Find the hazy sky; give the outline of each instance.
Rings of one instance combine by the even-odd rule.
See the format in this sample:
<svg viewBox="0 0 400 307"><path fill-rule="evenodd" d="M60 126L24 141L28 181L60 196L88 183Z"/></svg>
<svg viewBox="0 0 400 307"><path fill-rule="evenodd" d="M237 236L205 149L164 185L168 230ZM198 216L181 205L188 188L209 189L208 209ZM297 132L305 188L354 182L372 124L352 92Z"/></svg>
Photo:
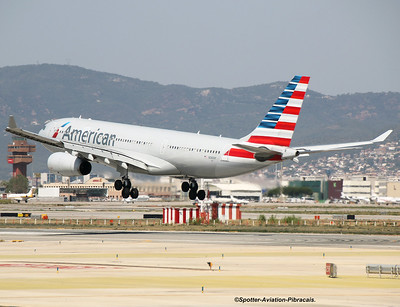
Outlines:
<svg viewBox="0 0 400 307"><path fill-rule="evenodd" d="M349 0L319 1L310 0L262 1L225 1L221 0L181 1L108 1L40 0L30 1L0 0L0 67L26 64L47 63L77 65L86 68L118 74L166 84L182 84L195 87L222 87L229 88L290 80L294 74L311 75L310 88L326 94L334 94L375 91L400 91L400 17L400 1L353 1Z"/></svg>

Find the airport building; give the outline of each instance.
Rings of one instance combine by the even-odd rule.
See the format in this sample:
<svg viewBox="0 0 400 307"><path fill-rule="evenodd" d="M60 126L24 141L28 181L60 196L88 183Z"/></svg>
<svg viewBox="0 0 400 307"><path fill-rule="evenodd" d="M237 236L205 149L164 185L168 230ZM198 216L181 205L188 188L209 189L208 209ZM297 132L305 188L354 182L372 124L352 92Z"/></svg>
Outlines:
<svg viewBox="0 0 400 307"><path fill-rule="evenodd" d="M371 176L356 176L344 179L340 178L332 178L332 180L326 180L326 177L313 177L292 178L281 182L282 186L301 187L307 187L312 190L314 199L318 201L337 200L347 197L348 198L371 200L375 197L389 197L400 198L400 181L387 181L387 179ZM122 201L121 192L114 189L114 182L100 177L89 178L92 176L79 177L77 181L70 182L68 177L62 177L58 176L54 177L50 174L41 174L41 182L56 180L62 180L58 182L43 183L39 190L38 199L49 197L59 197L67 201L108 200ZM231 180L204 180L204 189L209 192L210 198L232 198L253 201L260 201L262 198L262 188L257 184L245 182L234 182ZM188 200L188 193L181 192L181 180L162 176L160 181L134 181L134 186L138 188L142 196L146 195L155 200ZM53 189L58 187L58 191Z"/></svg>
<svg viewBox="0 0 400 307"><path fill-rule="evenodd" d="M56 182L43 184L43 187L39 188L39 193L38 198L43 197L49 197L50 193L53 197L60 197L70 201L107 200L122 200L121 191L115 190L113 182L101 177L95 177L88 180L84 183L78 182ZM172 181L162 182L156 181L158 182L139 182L134 184L139 190L141 195L147 195L154 198L158 198L176 200L180 198L181 194L180 188ZM58 189L59 192L58 196L54 194L54 189ZM49 193L45 193L48 188Z"/></svg>
<svg viewBox="0 0 400 307"><path fill-rule="evenodd" d="M234 183L230 182L222 183L216 183L210 182L212 183L206 183L206 190L208 189L210 192L210 196L214 196L224 198L230 198L231 196L238 199L242 199L252 201L260 201L262 198L262 190L260 186L256 184L250 183Z"/></svg>
<svg viewBox="0 0 400 307"><path fill-rule="evenodd" d="M372 182L369 180L343 180L343 194L349 197L358 198L368 198L379 190L379 187L376 182Z"/></svg>
<svg viewBox="0 0 400 307"><path fill-rule="evenodd" d="M38 198L57 197L65 198L67 201L103 199L122 201L121 192L114 189L114 182L103 178L91 175L76 177L64 177L47 173L37 174L40 179L40 183ZM153 199L172 200L188 200L188 193L181 192L181 180L168 177L160 177L160 180L154 181L133 181L133 185L139 189L140 195L146 195ZM256 184L239 182L234 183L230 180L219 182L205 180L204 185L205 190L210 190L210 196L225 197L234 197L240 199L256 201L260 201L262 197L262 190L260 186ZM55 195L54 188L59 188L59 195Z"/></svg>
<svg viewBox="0 0 400 307"><path fill-rule="evenodd" d="M282 186L301 187L309 187L313 192L314 199L322 201L329 199L331 200L336 199L340 199L344 196L357 199L369 199L374 196L383 197L389 196L390 197L400 197L398 196L391 196L396 194L398 188L400 192L400 181L393 182L374 176L354 176L346 179L338 178L334 178L331 180L327 180L323 177L319 178L313 176L311 177L303 177L302 180L294 179L286 180L282 182Z"/></svg>
<svg viewBox="0 0 400 307"><path fill-rule="evenodd" d="M29 145L26 140L26 139L21 137L13 136L13 143L8 146L8 152L10 153L7 157L7 162L13 165L13 177L20 175L27 177L27 165L33 162L33 156L28 153L36 151L36 145Z"/></svg>
<svg viewBox="0 0 400 307"><path fill-rule="evenodd" d="M295 180L297 181L290 181L288 186L291 187L305 187L309 188L313 191L313 195L315 200L324 200L328 198L329 197L328 192L328 182L326 181L315 180L303 181L299 181Z"/></svg>
<svg viewBox="0 0 400 307"><path fill-rule="evenodd" d="M386 192L387 197L400 198L400 182L388 182L387 185L387 194Z"/></svg>

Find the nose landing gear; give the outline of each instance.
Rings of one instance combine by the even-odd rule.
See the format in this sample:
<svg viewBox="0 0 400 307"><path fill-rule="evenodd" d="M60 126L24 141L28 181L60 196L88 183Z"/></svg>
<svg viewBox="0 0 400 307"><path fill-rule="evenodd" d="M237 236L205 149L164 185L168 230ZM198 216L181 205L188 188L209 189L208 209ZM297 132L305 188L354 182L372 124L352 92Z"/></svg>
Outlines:
<svg viewBox="0 0 400 307"><path fill-rule="evenodd" d="M121 194L124 199L129 197L130 196L134 199L138 198L139 194L139 192L137 188L132 188L131 182L129 178L127 176L123 176L121 181L119 179L114 182L114 188L117 190L122 190Z"/></svg>
<svg viewBox="0 0 400 307"><path fill-rule="evenodd" d="M198 190L198 185L195 179L191 178L190 177L189 182L183 182L181 186L181 188L183 192L188 192L189 190L189 198L190 200L194 200L197 198L196 197L200 200L204 200L205 198L205 191L203 190Z"/></svg>

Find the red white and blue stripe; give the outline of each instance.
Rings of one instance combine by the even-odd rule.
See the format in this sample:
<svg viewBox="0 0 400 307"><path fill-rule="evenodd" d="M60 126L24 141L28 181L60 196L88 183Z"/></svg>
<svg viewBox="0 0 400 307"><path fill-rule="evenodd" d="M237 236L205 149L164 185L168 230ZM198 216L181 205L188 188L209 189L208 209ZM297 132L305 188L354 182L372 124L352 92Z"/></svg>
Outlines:
<svg viewBox="0 0 400 307"><path fill-rule="evenodd" d="M310 78L307 76L294 76L287 86L258 126L246 137L242 140L252 146L259 147L269 145L289 147L306 92ZM243 149L233 147L224 154L228 156L241 158L254 159L254 153ZM280 160L282 156L276 155L269 160Z"/></svg>
<svg viewBox="0 0 400 307"><path fill-rule="evenodd" d="M310 77L304 76L295 76L287 86L258 126L250 135L247 141L252 144L285 146L286 147L290 146L290 144L297 121L307 89Z"/></svg>

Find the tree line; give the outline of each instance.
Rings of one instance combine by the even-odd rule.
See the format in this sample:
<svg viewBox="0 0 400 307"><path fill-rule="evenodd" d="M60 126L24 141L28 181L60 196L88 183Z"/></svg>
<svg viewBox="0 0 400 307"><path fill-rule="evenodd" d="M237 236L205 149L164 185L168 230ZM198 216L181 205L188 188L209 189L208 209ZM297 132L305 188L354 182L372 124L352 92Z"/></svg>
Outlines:
<svg viewBox="0 0 400 307"><path fill-rule="evenodd" d="M5 187L5 192L8 193L27 193L28 191L29 182L27 178L25 176L21 175L17 175L16 177L12 177L9 181L5 181L1 182L1 185Z"/></svg>

